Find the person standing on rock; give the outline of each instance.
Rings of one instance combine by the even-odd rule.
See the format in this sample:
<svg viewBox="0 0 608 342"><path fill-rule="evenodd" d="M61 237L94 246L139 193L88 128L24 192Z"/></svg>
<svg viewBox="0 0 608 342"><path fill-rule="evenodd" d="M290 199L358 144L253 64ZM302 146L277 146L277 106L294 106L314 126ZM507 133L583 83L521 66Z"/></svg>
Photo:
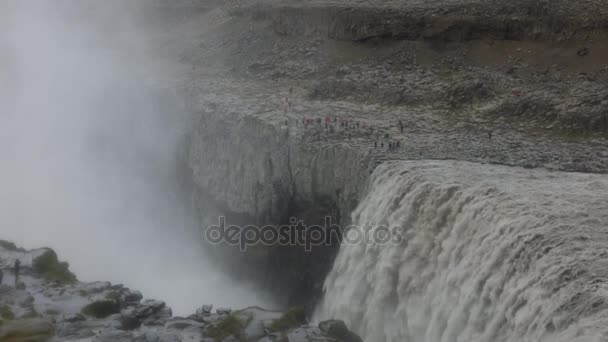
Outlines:
<svg viewBox="0 0 608 342"><path fill-rule="evenodd" d="M0 285L2 285L3 281L3 275L4 275L2 270L0 268Z"/></svg>
<svg viewBox="0 0 608 342"><path fill-rule="evenodd" d="M15 286L16 289L18 287L19 279L20 265L21 263L19 259L16 259L14 265Z"/></svg>
<svg viewBox="0 0 608 342"><path fill-rule="evenodd" d="M487 132L488 136L488 140L491 141L493 136L493 132L490 130Z"/></svg>
<svg viewBox="0 0 608 342"><path fill-rule="evenodd" d="M404 129L404 126L402 121L400 119L398 122L399 128L401 133L403 133Z"/></svg>

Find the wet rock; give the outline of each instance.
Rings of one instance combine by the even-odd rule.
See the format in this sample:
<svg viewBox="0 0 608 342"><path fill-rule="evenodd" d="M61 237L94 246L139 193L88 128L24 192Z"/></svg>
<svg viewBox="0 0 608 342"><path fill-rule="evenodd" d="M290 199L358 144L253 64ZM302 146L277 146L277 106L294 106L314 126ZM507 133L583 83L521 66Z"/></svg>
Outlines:
<svg viewBox="0 0 608 342"><path fill-rule="evenodd" d="M167 319L168 319L172 317L172 312L171 308L165 306L153 314L143 320L141 324L149 326L160 325L164 325Z"/></svg>
<svg viewBox="0 0 608 342"><path fill-rule="evenodd" d="M105 318L109 316L120 312L120 305L116 302L112 300L98 300L100 301L95 301L89 304L82 308L81 312L85 315L96 318Z"/></svg>
<svg viewBox="0 0 608 342"><path fill-rule="evenodd" d="M140 319L134 316L130 315L121 315L120 320L119 318L120 324L120 329L123 330L132 330L136 329L140 327L142 323Z"/></svg>
<svg viewBox="0 0 608 342"><path fill-rule="evenodd" d="M75 323L73 322L85 321L86 319L86 317L79 313L73 313L71 314L67 314L62 316L62 320L66 322Z"/></svg>
<svg viewBox="0 0 608 342"><path fill-rule="evenodd" d="M203 315L204 314L211 314L213 306L214 305L203 305L201 309Z"/></svg>
<svg viewBox="0 0 608 342"><path fill-rule="evenodd" d="M203 305L202 307L196 310L196 314L195 314L198 318L202 318L211 315L212 311L213 305Z"/></svg>
<svg viewBox="0 0 608 342"><path fill-rule="evenodd" d="M338 339L343 342L363 342L361 338L357 335L349 330L344 322L340 320L328 320L319 323L319 329L326 334L330 336Z"/></svg>
<svg viewBox="0 0 608 342"><path fill-rule="evenodd" d="M140 291L133 291L128 289L123 293L121 295L121 302L125 304L126 305L132 305L140 303L140 302L143 298L143 296Z"/></svg>

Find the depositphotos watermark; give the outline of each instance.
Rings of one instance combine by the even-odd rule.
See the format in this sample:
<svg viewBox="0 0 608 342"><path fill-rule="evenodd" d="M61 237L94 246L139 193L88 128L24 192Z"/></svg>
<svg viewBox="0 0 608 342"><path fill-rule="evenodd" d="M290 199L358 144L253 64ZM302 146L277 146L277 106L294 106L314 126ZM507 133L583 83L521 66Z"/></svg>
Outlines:
<svg viewBox="0 0 608 342"><path fill-rule="evenodd" d="M303 246L306 251L311 251L314 246L330 246L340 244L375 244L379 245L394 244L400 244L403 240L400 227L390 227L382 225L375 225L367 224L363 226L353 225L343 227L333 224L330 216L325 217L324 225L305 225L303 221L292 217L289 224L277 226L273 225L266 225L262 226L252 225L241 226L237 225L226 225L226 217L220 216L217 225L210 225L205 232L205 239L212 244L226 244L239 247L242 251L246 251L248 247L258 245Z"/></svg>

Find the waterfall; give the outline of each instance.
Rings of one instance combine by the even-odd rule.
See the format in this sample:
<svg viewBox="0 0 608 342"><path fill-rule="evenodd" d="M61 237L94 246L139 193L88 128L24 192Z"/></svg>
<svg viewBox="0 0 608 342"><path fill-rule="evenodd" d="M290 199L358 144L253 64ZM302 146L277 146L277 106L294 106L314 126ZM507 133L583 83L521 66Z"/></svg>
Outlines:
<svg viewBox="0 0 608 342"><path fill-rule="evenodd" d="M391 242L343 243L324 286L325 294L315 313L316 319L341 318L367 342L514 341L606 341L608 334L608 176L601 175L566 173L449 161L402 162L382 163L373 174L368 191L352 215L352 223L361 227L369 224L372 232L382 225L394 229Z"/></svg>

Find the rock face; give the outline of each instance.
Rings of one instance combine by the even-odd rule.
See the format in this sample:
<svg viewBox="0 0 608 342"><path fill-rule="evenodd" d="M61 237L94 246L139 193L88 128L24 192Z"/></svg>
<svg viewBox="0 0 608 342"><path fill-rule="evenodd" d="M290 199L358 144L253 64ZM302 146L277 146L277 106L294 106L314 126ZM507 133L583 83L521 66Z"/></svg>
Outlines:
<svg viewBox="0 0 608 342"><path fill-rule="evenodd" d="M366 172L364 156L351 149L338 146L316 148L292 139L288 127L281 122L266 122L235 113L219 119L211 113L207 113L196 126L190 145L190 164L193 172L194 182L210 196L222 205L225 210L247 216L257 223L277 223L286 222L290 215L296 215L313 207L325 207L328 214L335 216L348 215L357 200L358 192L365 187ZM229 108L217 108L217 111L230 110Z"/></svg>
<svg viewBox="0 0 608 342"><path fill-rule="evenodd" d="M0 340L4 342L46 342L81 341L94 342L139 341L143 342L230 341L273 341L277 338L293 342L322 341L352 341L334 338L318 328L307 325L305 321L293 320L288 312L270 311L255 307L240 310L218 309L213 313L211 305L203 305L196 313L185 318L173 316L170 308L162 301L143 298L140 292L106 282L84 283L76 281L65 283L48 281L45 276L32 270L27 262L23 267L23 290L16 290L6 285L0 285ZM0 246L0 264L6 265L15 256L13 251ZM19 250L19 259L31 260L42 251Z"/></svg>
<svg viewBox="0 0 608 342"><path fill-rule="evenodd" d="M349 148L340 146L314 147L292 138L289 129L280 122L267 122L235 113L221 117L207 112L196 126L191 139L189 159L195 185L197 202L205 204L211 199L228 218L228 224L256 224L260 227L267 224L289 224L292 217L310 224L324 224L325 217L330 217L333 224L345 223L357 200L358 193L365 187L367 174L365 155ZM276 291L290 305L312 305L310 298L320 295L321 285L337 247L337 240L333 246L319 246L313 254L300 247L268 249L262 254L240 253L244 256L234 263L237 269L266 270L275 275ZM218 111L231 110L217 106ZM209 224L218 224L216 217ZM227 253L225 248L220 253Z"/></svg>

